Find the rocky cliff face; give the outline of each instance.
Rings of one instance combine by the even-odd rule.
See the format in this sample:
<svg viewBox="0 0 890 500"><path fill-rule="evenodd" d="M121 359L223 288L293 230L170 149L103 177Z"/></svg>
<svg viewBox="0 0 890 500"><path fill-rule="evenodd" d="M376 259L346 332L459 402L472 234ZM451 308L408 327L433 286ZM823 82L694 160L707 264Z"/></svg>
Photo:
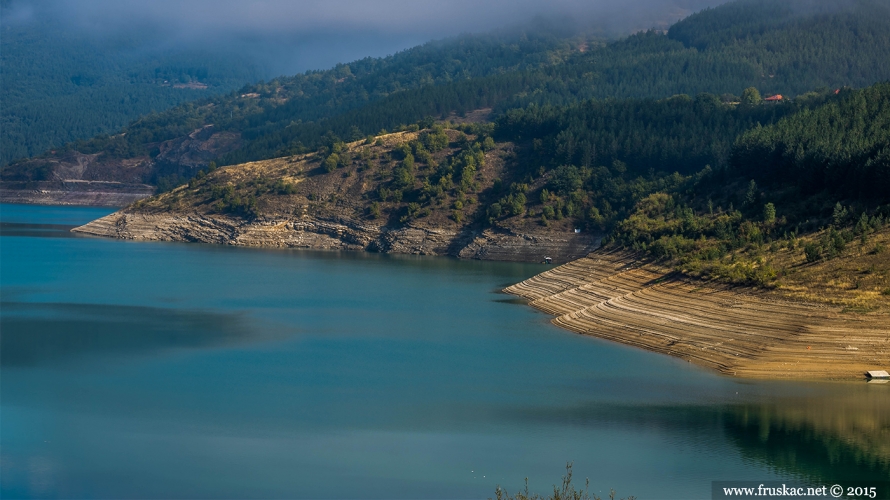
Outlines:
<svg viewBox="0 0 890 500"><path fill-rule="evenodd" d="M347 250L360 250L387 253L452 256L467 259L531 262L540 262L549 257L556 263L566 262L585 256L599 245L600 239L597 235L581 233L557 233L525 234L502 230L456 231L413 225L395 228L376 226L344 218L322 218L309 215L248 220L221 215L199 214L156 214L121 211L74 229L75 232L98 236L141 241L176 241L277 248L301 248Z"/></svg>

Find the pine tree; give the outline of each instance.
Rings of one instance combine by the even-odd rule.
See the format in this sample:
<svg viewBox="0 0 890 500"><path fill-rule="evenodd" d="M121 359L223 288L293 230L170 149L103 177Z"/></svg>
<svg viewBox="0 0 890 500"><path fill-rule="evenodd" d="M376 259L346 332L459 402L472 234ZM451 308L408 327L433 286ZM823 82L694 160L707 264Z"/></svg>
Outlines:
<svg viewBox="0 0 890 500"><path fill-rule="evenodd" d="M763 212L763 218L765 223L770 224L774 224L776 217L776 210L774 204L770 202L770 203L765 204Z"/></svg>

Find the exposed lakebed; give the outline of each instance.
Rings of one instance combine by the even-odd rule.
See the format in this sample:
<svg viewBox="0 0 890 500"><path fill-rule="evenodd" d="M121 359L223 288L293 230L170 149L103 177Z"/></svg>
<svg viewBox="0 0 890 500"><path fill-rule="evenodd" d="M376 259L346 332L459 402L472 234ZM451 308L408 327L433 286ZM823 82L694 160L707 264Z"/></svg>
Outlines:
<svg viewBox="0 0 890 500"><path fill-rule="evenodd" d="M673 358L566 332L548 323L550 318L497 291L542 271L545 266L361 253L264 250L178 243L143 243L71 236L66 229L109 213L104 209L3 205L0 267L2 348L0 460L2 497L108 497L481 498L492 496L497 483L517 491L527 476L532 489L543 493L560 478L566 461L574 461L575 477L589 477L593 491L650 498L709 498L712 480L788 480L836 482L886 478L890 469L890 384L761 382L730 379Z"/></svg>

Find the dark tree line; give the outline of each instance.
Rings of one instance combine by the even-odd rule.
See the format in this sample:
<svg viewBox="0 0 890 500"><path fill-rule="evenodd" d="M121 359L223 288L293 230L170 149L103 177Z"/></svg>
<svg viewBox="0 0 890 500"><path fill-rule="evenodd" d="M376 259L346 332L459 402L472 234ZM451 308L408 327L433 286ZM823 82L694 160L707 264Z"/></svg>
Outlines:
<svg viewBox="0 0 890 500"><path fill-rule="evenodd" d="M890 199L890 83L883 83L858 91L846 92L837 99L812 111L808 110L789 116L770 126L754 128L741 136L735 144L731 160L734 171L768 184L794 183L809 193L827 190L845 196Z"/></svg>
<svg viewBox="0 0 890 500"><path fill-rule="evenodd" d="M680 95L661 100L647 99L615 101L587 101L566 107L533 105L524 109L508 111L497 120L497 136L502 139L532 141L537 162L544 165L572 164L587 168L598 165L609 165L616 160L623 162L632 175L646 175L649 171L688 174L698 171L708 165L717 168L725 166L734 140L741 133L758 124L769 124L799 109L798 105L790 104L746 106L722 103L714 94L702 93L695 97Z"/></svg>

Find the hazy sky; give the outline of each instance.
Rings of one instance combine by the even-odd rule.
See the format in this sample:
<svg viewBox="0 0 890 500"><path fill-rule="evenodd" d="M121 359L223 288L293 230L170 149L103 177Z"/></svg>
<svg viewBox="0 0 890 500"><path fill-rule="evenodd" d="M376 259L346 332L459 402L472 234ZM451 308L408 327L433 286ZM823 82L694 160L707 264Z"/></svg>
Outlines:
<svg viewBox="0 0 890 500"><path fill-rule="evenodd" d="M673 22L708 5L716 5L726 0L552 0L546 1L524 0L237 0L55 0L33 1L11 0L13 16L3 22L25 22L39 16L53 16L82 31L86 35L101 36L141 28L150 28L165 45L220 44L254 52L280 73L293 73L309 69L319 69L367 56L382 56L434 39L470 32L478 32L527 22L538 15L561 23L575 23L593 30L623 33Z"/></svg>

